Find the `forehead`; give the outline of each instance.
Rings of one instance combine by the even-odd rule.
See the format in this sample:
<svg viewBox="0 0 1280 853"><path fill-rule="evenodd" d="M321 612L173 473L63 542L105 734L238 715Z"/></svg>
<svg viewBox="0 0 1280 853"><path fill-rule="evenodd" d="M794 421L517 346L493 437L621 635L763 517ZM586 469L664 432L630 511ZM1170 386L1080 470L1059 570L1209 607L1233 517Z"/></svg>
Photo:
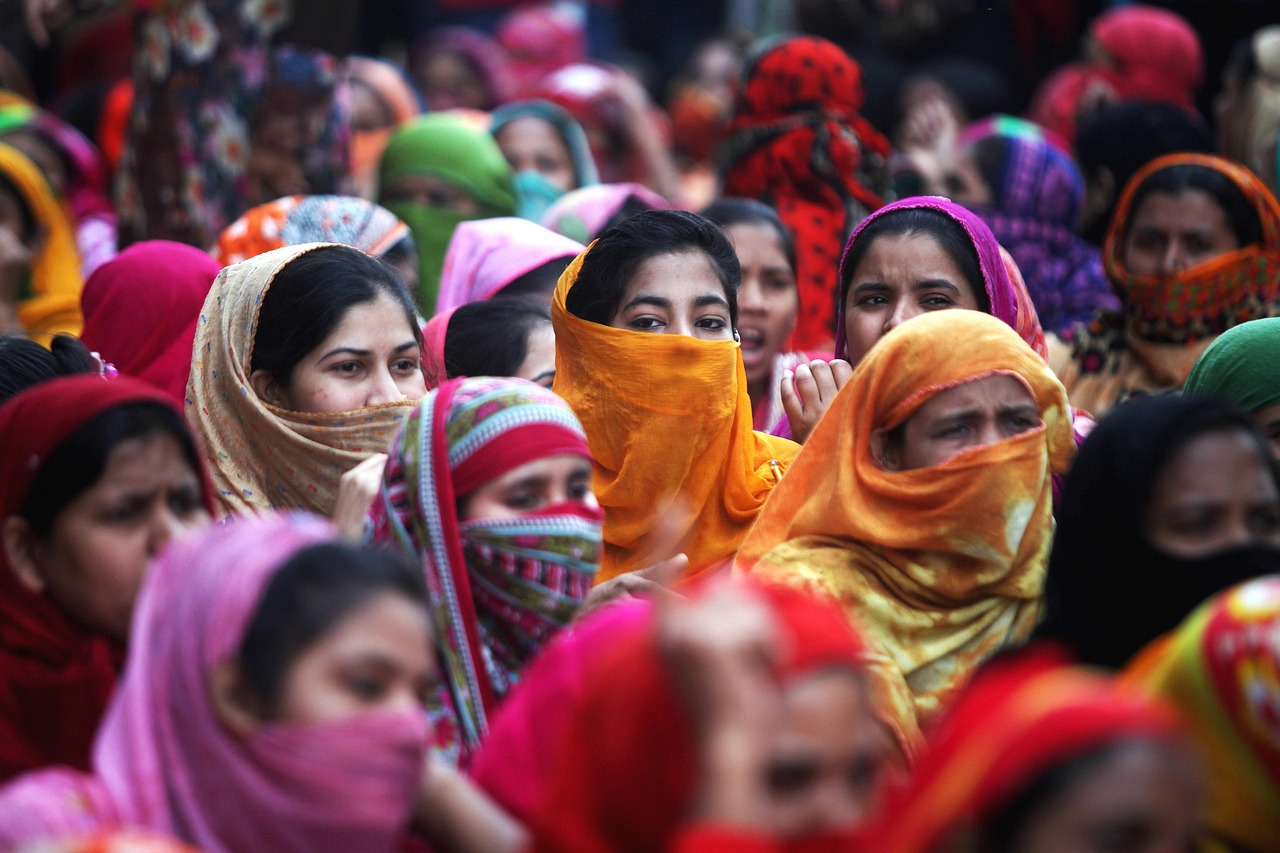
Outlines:
<svg viewBox="0 0 1280 853"><path fill-rule="evenodd" d="M640 296L650 296L669 299L674 302L681 302L710 294L724 298L724 288L709 258L701 251L686 251L675 253L666 253L649 257L639 264L625 286L623 303Z"/></svg>
<svg viewBox="0 0 1280 853"><path fill-rule="evenodd" d="M1227 428L1205 433L1190 440L1171 457L1161 470L1153 496L1168 501L1213 501L1275 499L1276 487L1260 449L1252 437L1242 429Z"/></svg>
<svg viewBox="0 0 1280 853"><path fill-rule="evenodd" d="M1225 211L1211 195L1199 189L1186 189L1176 194L1154 192L1143 198L1133 213L1131 231L1146 230L1158 230L1177 231L1186 230L1211 231L1228 230Z"/></svg>
<svg viewBox="0 0 1280 853"><path fill-rule="evenodd" d="M775 256L782 263L787 263L780 237L774 227L763 222L743 222L727 226L723 229L734 245L737 254L741 257Z"/></svg>
<svg viewBox="0 0 1280 853"><path fill-rule="evenodd" d="M971 380L940 390L925 401L912 417L933 418L942 418L963 410L978 408L1005 408L1022 405L1035 405L1034 397L1026 385L1020 378L1004 374L998 374Z"/></svg>
<svg viewBox="0 0 1280 853"><path fill-rule="evenodd" d="M964 279L958 264L935 237L926 233L917 232L908 234L882 235L874 238L852 273L853 281L874 275L896 280L911 280L942 275L948 278Z"/></svg>
<svg viewBox="0 0 1280 853"><path fill-rule="evenodd" d="M553 146L564 149L567 154L567 147L555 126L548 120L539 116L529 115L513 119L502 126L497 133L497 137L500 142L533 144Z"/></svg>

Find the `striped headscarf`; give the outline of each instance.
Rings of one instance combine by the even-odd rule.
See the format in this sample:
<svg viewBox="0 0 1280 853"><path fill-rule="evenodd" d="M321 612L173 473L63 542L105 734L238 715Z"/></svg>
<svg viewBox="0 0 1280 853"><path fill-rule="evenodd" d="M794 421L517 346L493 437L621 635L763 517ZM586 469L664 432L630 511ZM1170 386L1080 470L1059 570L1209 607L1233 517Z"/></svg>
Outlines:
<svg viewBox="0 0 1280 853"><path fill-rule="evenodd" d="M583 429L567 404L553 393L525 380L486 377L448 381L425 396L392 445L380 492L371 511L375 544L391 545L423 565L441 675L440 687L429 702L439 753L464 765L487 733L489 717L535 652L572 618L590 590L598 568L603 513L592 504L574 500L508 518L458 519L458 501L495 479L528 463L566 453L591 459Z"/></svg>

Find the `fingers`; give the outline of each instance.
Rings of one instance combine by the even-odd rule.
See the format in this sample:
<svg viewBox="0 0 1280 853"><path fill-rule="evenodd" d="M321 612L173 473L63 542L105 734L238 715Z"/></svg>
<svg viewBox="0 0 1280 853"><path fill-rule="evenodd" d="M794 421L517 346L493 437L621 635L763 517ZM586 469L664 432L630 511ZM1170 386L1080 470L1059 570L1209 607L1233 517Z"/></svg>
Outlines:
<svg viewBox="0 0 1280 853"><path fill-rule="evenodd" d="M849 382L852 377L855 368L847 361L843 359L834 359L828 363L835 383L837 393Z"/></svg>
<svg viewBox="0 0 1280 853"><path fill-rule="evenodd" d="M631 577L638 577L656 585L667 587L673 584L681 578L689 565L688 556L682 553L644 569L632 573Z"/></svg>

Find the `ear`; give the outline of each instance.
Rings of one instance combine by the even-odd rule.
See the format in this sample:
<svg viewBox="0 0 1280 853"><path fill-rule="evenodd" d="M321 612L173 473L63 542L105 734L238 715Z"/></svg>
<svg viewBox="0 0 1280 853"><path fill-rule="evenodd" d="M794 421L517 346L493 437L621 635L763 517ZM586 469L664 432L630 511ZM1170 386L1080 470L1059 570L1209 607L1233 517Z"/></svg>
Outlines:
<svg viewBox="0 0 1280 853"><path fill-rule="evenodd" d="M247 738L256 732L264 723L258 703L245 682L238 662L233 657L216 664L209 677L209 690L215 717L234 734L242 738Z"/></svg>
<svg viewBox="0 0 1280 853"><path fill-rule="evenodd" d="M871 452L874 463L884 471L901 471L901 449L890 438L889 430L878 429L873 432L871 439Z"/></svg>
<svg viewBox="0 0 1280 853"><path fill-rule="evenodd" d="M256 395L265 402L278 408L289 409L288 395L284 388L280 385L268 371L260 369L252 372L250 376L250 383Z"/></svg>
<svg viewBox="0 0 1280 853"><path fill-rule="evenodd" d="M19 582L30 591L37 594L43 594L45 587L45 580L42 573L38 568L43 544L26 519L15 514L5 519L0 527L0 540L5 558Z"/></svg>

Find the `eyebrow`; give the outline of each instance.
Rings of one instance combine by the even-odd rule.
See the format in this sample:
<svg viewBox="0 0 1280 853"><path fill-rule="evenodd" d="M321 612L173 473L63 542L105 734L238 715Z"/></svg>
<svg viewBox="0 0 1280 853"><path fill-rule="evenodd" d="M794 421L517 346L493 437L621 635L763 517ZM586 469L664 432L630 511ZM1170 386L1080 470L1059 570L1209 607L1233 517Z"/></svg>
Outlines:
<svg viewBox="0 0 1280 853"><path fill-rule="evenodd" d="M961 292L959 287L947 279L930 278L915 282L910 286L912 290L943 289L951 291L957 294ZM875 281L861 283L852 288L852 292L872 292L892 289L887 283Z"/></svg>
<svg viewBox="0 0 1280 853"><path fill-rule="evenodd" d="M664 297L642 294L636 296L624 305L622 310L625 311L639 305L650 305L661 308L668 309L672 307L672 301ZM719 306L727 310L729 306L727 301L724 297L713 294L706 294L695 298L693 303L694 307Z"/></svg>
<svg viewBox="0 0 1280 853"><path fill-rule="evenodd" d="M335 355L344 353L360 357L368 357L373 355L373 351L344 346L339 346L325 353L320 359L323 360ZM412 340L396 347L392 352L398 354L409 350L418 346L416 341Z"/></svg>

